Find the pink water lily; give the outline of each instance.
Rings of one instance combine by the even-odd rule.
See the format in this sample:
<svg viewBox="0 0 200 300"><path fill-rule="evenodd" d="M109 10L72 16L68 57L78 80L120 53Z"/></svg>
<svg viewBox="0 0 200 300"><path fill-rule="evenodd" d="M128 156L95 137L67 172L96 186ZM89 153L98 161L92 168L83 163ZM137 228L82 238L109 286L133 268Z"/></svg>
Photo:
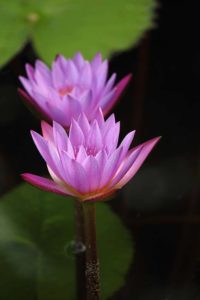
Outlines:
<svg viewBox="0 0 200 300"><path fill-rule="evenodd" d="M31 133L36 146L46 163L47 167L52 179L45 178L31 174L23 174L22 177L31 184L45 190L60 194L73 196L82 201L87 201L100 200L111 194L115 191L123 187L136 173L152 149L158 141L159 137L150 140L136 147L129 150L135 132L133 131L126 135L126 136L117 148L120 129L120 123L115 121L114 115L111 115L105 122L101 110L98 110L96 119L90 123L85 114L82 113L77 120L73 119L68 135L63 127L54 121L52 126L43 121L42 124L42 136L33 131Z"/></svg>
<svg viewBox="0 0 200 300"><path fill-rule="evenodd" d="M58 55L52 64L52 68L50 70L42 61L37 60L34 68L29 64L26 65L27 78L20 76L20 80L26 91L19 89L19 91L23 98L32 108L39 113L42 118L50 122L54 120L66 128L70 126L72 119L77 119L80 114L84 113L89 120L93 120L96 117L99 107L101 107L104 115L108 113L119 98L120 95L131 78L131 75L126 75L115 87L114 84L117 74L113 74L107 82L108 68L108 60L102 60L101 54L97 54L91 62L85 60L81 54L77 53L73 59L66 59L63 55Z"/></svg>

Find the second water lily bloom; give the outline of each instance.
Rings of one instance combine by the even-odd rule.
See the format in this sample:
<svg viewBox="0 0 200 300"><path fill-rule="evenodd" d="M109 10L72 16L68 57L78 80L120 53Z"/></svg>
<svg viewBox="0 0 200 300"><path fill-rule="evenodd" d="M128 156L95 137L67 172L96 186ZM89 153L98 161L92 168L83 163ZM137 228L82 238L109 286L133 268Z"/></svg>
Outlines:
<svg viewBox="0 0 200 300"><path fill-rule="evenodd" d="M150 140L136 147L129 150L131 144L134 136L135 131L129 132L118 147L118 141L120 129L120 122L115 122L115 118L112 114L105 122L101 110L98 110L97 119L90 123L85 114L81 114L77 120L73 120L68 135L62 126L53 121L53 127L42 121L42 136L32 130L32 136L36 146L46 163L52 180L31 174L23 174L22 177L31 184L45 190L64 195L70 195L82 201L87 201L102 200L115 191L123 187L136 173L150 152L158 141L159 137Z"/></svg>
<svg viewBox="0 0 200 300"><path fill-rule="evenodd" d="M52 68L50 70L42 61L37 60L34 69L31 65L27 64L26 67L27 78L21 76L20 79L22 84L26 91L19 89L20 93L25 100L33 109L39 113L41 117L49 122L56 121L64 127L67 128L70 126L72 119L77 119L80 114L84 113L88 119L92 120L96 117L99 107L103 110L104 115L108 113L115 104L131 77L130 75L125 76L115 87L114 84L117 74L113 74L107 82L108 68L108 60L102 60L101 54L97 54L91 62L85 60L81 54L77 53L73 59L66 59L63 55L58 55L52 64Z"/></svg>

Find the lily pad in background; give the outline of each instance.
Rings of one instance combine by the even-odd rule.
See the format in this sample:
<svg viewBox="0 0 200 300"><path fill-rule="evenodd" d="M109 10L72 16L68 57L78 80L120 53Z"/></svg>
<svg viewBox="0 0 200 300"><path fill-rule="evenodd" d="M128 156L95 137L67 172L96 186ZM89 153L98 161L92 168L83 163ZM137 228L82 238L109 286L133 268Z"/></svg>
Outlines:
<svg viewBox="0 0 200 300"><path fill-rule="evenodd" d="M75 299L75 258L66 251L67 246L74 237L74 219L73 200L38 190L26 184L23 184L2 198L0 204L0 280L1 300L11 300L15 299L26 300L38 299L39 300L63 300L67 299L71 300ZM125 277L133 258L133 247L130 235L117 216L110 209L107 204L99 203L97 206L97 229L100 259L102 295L102 299L107 299L124 284Z"/></svg>
<svg viewBox="0 0 200 300"><path fill-rule="evenodd" d="M43 0L45 1L33 0L26 1L18 0L2 0L0 4L0 65L4 64L16 54L27 40L31 40L35 49L40 57L50 63L54 57L58 52L70 57L77 51L81 51L86 57L91 58L98 50L107 56L113 51L124 49L136 43L139 39L144 31L152 27L155 4L155 0L103 0L99 1L89 0L61 0L57 1L53 0Z"/></svg>

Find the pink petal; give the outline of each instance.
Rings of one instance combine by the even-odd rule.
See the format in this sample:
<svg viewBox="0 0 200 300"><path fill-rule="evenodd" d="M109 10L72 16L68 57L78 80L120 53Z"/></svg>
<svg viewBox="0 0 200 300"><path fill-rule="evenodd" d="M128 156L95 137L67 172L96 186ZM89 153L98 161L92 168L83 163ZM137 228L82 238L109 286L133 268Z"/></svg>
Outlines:
<svg viewBox="0 0 200 300"><path fill-rule="evenodd" d="M38 150L45 161L56 175L56 176L62 180L63 177L59 169L59 166L57 160L53 151L53 147L48 147L48 144L46 140L41 136L37 133L33 131L31 131L31 134L34 142ZM54 157L52 157L52 153L53 155ZM51 150L51 154L50 152Z"/></svg>
<svg viewBox="0 0 200 300"><path fill-rule="evenodd" d="M62 70L63 72L64 73L65 73L67 69L68 61L63 55L58 54L56 57L56 63L58 63L58 64Z"/></svg>
<svg viewBox="0 0 200 300"><path fill-rule="evenodd" d="M82 111L81 106L78 100L77 100L73 97L69 95L67 95L67 96L63 98L62 103L63 103L62 108L65 114L66 122L69 126L73 117L75 120L78 119L78 118Z"/></svg>
<svg viewBox="0 0 200 300"><path fill-rule="evenodd" d="M55 88L58 89L63 88L61 87L65 86L65 77L61 68L59 64L55 61L52 64L52 73L51 71L52 77L52 82Z"/></svg>
<svg viewBox="0 0 200 300"><path fill-rule="evenodd" d="M79 163L74 160L72 160L72 172L74 176L75 187L74 185L74 187L79 193L84 194L89 192L89 186L88 177L87 179L86 173L84 169Z"/></svg>
<svg viewBox="0 0 200 300"><path fill-rule="evenodd" d="M41 106L32 98L23 90L19 88L18 91L21 97L21 98L25 105L27 105L32 111L34 108L34 112L38 114L40 118L45 119L45 120L50 122L51 121L51 117L47 110L46 110Z"/></svg>
<svg viewBox="0 0 200 300"><path fill-rule="evenodd" d="M99 108L97 111L96 115L95 113L95 118L97 121L100 129L101 128L102 130L104 123L104 119L103 114L101 109Z"/></svg>
<svg viewBox="0 0 200 300"><path fill-rule="evenodd" d="M39 86L41 84L40 80L46 85L51 86L52 84L51 73L49 69L42 61L38 60L36 60L35 67L35 79L37 82ZM38 74L38 78L37 76Z"/></svg>
<svg viewBox="0 0 200 300"><path fill-rule="evenodd" d="M112 75L106 84L105 89L104 87L103 92L102 96L104 96L108 93L109 93L113 86L116 78L116 74L115 73L113 74Z"/></svg>
<svg viewBox="0 0 200 300"><path fill-rule="evenodd" d="M92 123L90 131L88 134L87 141L86 143L88 148L93 149L95 149L97 151L102 148L103 144L102 135L100 129L96 120Z"/></svg>
<svg viewBox="0 0 200 300"><path fill-rule="evenodd" d="M76 53L73 59L74 62L78 69L81 70L85 62L83 57L81 53L79 52L77 53Z"/></svg>
<svg viewBox="0 0 200 300"><path fill-rule="evenodd" d="M115 89L116 89L115 95L114 95L112 99L107 101L107 102L102 103L102 107L101 105L104 115L104 116L109 112L116 103L117 99L118 101L121 94L129 82L133 75L129 74L120 81L117 85Z"/></svg>
<svg viewBox="0 0 200 300"><path fill-rule="evenodd" d="M95 157L96 160L98 164L99 168L99 175L101 179L103 177L102 173L103 174L106 164L108 160L108 156L105 150L100 150L96 156Z"/></svg>
<svg viewBox="0 0 200 300"><path fill-rule="evenodd" d="M76 158L76 161L80 163L81 163L86 159L87 155L87 154L84 147L83 146L82 144L79 148Z"/></svg>
<svg viewBox="0 0 200 300"><path fill-rule="evenodd" d="M50 144L48 144L48 149L52 162L51 160L51 164L53 167L52 171L53 171L57 177L60 178L61 181L63 181L65 177L65 174L62 163L61 164L61 159L60 154L61 150L56 147L56 145ZM48 165L50 166L49 163ZM54 170L56 171L55 173Z"/></svg>
<svg viewBox="0 0 200 300"><path fill-rule="evenodd" d="M104 128L102 129L103 133L102 132L103 137L104 139L104 137L110 129L114 127L115 125L115 117L113 113L105 122L104 124Z"/></svg>
<svg viewBox="0 0 200 300"><path fill-rule="evenodd" d="M26 78L22 76L19 76L19 79L26 91L32 96L32 85L30 81Z"/></svg>
<svg viewBox="0 0 200 300"><path fill-rule="evenodd" d="M82 69L81 69L78 83L82 88L86 88L90 86L92 81L92 74L91 67L89 63L90 62L85 62L85 63Z"/></svg>
<svg viewBox="0 0 200 300"><path fill-rule="evenodd" d="M68 195L73 196L73 192L72 194L66 187L62 187L58 185L53 181L49 179L38 176L33 174L25 173L21 175L23 179L32 185L44 190L58 194L63 195L70 196Z"/></svg>
<svg viewBox="0 0 200 300"><path fill-rule="evenodd" d="M72 84L73 85L77 83L79 74L77 69L76 66L72 60L70 60L68 61L67 70L67 77L68 79Z"/></svg>
<svg viewBox="0 0 200 300"><path fill-rule="evenodd" d="M97 160L100 170L101 174L103 170L106 163L108 159L108 156L105 150L100 150L96 156L95 157L96 161Z"/></svg>
<svg viewBox="0 0 200 300"><path fill-rule="evenodd" d="M89 184L89 192L94 192L98 189L100 181L100 174L101 176L100 168L96 159L92 156L88 156L85 160L83 164L83 166L85 170L87 178L87 180Z"/></svg>
<svg viewBox="0 0 200 300"><path fill-rule="evenodd" d="M61 150L60 156L63 169L65 174L64 173L64 178L66 183L74 188L75 187L75 183L74 178L75 176L73 171L74 169L72 165L72 159L68 154L67 152Z"/></svg>
<svg viewBox="0 0 200 300"><path fill-rule="evenodd" d="M82 110L86 115L89 119L92 119L92 114L95 109L95 96L94 98L93 94L92 90L91 90L86 89L81 95L80 93L79 100L80 104L82 108Z"/></svg>
<svg viewBox="0 0 200 300"><path fill-rule="evenodd" d="M78 123L84 135L85 139L86 139L90 130L90 125L87 118L83 112L82 115L81 113L78 119Z"/></svg>
<svg viewBox="0 0 200 300"><path fill-rule="evenodd" d="M129 151L126 158L125 158L119 166L119 167L109 186L109 188L113 187L114 186L121 180L131 167L134 163L137 158L140 154L142 150L143 146L144 145L141 145Z"/></svg>
<svg viewBox="0 0 200 300"><path fill-rule="evenodd" d="M46 106L48 110L48 113L52 121L53 120L54 120L63 126L63 127L68 128L70 124L68 117L65 112L60 109L59 109L48 102L46 102Z"/></svg>
<svg viewBox="0 0 200 300"><path fill-rule="evenodd" d="M99 106L101 106L103 108L105 105L105 103L110 103L108 102L112 101L113 97L115 97L116 91L116 87L114 88L103 96L101 96Z"/></svg>
<svg viewBox="0 0 200 300"><path fill-rule="evenodd" d="M140 153L139 154L136 158L132 165L128 171L121 180L117 183L116 188L120 188L126 184L136 173L139 169L151 151L160 139L162 137L159 137L152 139L137 147L135 150L140 149Z"/></svg>
<svg viewBox="0 0 200 300"><path fill-rule="evenodd" d="M65 173L65 182L72 187L76 192L81 194L83 193L87 193L89 189L88 181L87 178L86 173L83 167L77 162L69 157L67 153L65 151L61 151L61 159L62 163Z"/></svg>
<svg viewBox="0 0 200 300"><path fill-rule="evenodd" d="M26 64L25 66L26 72L28 76L29 80L34 81L35 79L34 73L34 69L30 64Z"/></svg>
<svg viewBox="0 0 200 300"><path fill-rule="evenodd" d="M52 125L51 127L47 122L43 121L41 121L41 127L43 136L45 139L46 140L50 142L54 142L53 131Z"/></svg>
<svg viewBox="0 0 200 300"><path fill-rule="evenodd" d="M120 163L121 163L121 158L123 150L123 148L119 148L115 150L108 159L105 166L103 171L102 176L100 183L100 188L104 187L111 179L115 174L118 168Z"/></svg>
<svg viewBox="0 0 200 300"><path fill-rule="evenodd" d="M95 72L99 66L101 63L102 65L102 57L101 53L97 53L94 57L92 61L91 60L91 65L93 72Z"/></svg>
<svg viewBox="0 0 200 300"><path fill-rule="evenodd" d="M77 147L85 143L84 135L80 127L77 122L73 119L70 128L69 134L69 138L71 142L74 147Z"/></svg>
<svg viewBox="0 0 200 300"><path fill-rule="evenodd" d="M121 143L119 147L123 147L123 156L125 156L132 142L136 131L131 131L133 132L128 133L125 137Z"/></svg>
<svg viewBox="0 0 200 300"><path fill-rule="evenodd" d="M98 68L95 73L96 73L95 76L95 83L94 81L95 90L97 93L102 90L105 84L107 76L108 70L108 61L104 61Z"/></svg>
<svg viewBox="0 0 200 300"><path fill-rule="evenodd" d="M118 122L108 130L107 131L104 136L104 145L107 150L108 154L111 153L116 149L118 142L120 130L120 122Z"/></svg>
<svg viewBox="0 0 200 300"><path fill-rule="evenodd" d="M59 151L63 150L67 151L68 149L68 145L67 140L68 142L68 137L65 130L64 129L61 125L54 121L53 122L53 133L54 139L56 146Z"/></svg>

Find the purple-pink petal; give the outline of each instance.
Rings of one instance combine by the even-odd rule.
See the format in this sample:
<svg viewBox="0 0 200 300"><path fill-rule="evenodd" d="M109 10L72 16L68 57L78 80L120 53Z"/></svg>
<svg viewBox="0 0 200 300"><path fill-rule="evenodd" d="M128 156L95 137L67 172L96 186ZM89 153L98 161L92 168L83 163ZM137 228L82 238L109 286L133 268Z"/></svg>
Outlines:
<svg viewBox="0 0 200 300"><path fill-rule="evenodd" d="M136 148L140 147L141 149L139 154L128 171L120 181L118 182L117 187L120 188L124 186L136 173L139 169L149 154L160 139L160 137L158 137L148 141L141 145Z"/></svg>
<svg viewBox="0 0 200 300"><path fill-rule="evenodd" d="M102 134L101 133L100 129L96 120L95 120L91 126L90 131L88 134L87 141L86 145L87 145L89 149L94 149L96 150L93 154L97 151L102 148L103 144Z"/></svg>
<svg viewBox="0 0 200 300"><path fill-rule="evenodd" d="M119 147L123 147L123 157L125 156L132 142L135 135L135 132L137 131L131 131L131 132L127 134L121 143Z"/></svg>
<svg viewBox="0 0 200 300"><path fill-rule="evenodd" d="M70 126L71 121L73 118L76 119L78 118L82 111L82 109L79 101L72 96L68 95L62 99L63 105L62 104L64 113L66 110L67 113L68 111L68 118L67 123L68 121ZM65 114L63 113L65 120L66 118Z"/></svg>
<svg viewBox="0 0 200 300"><path fill-rule="evenodd" d="M116 74L115 73L113 74L112 75L108 81L104 89L103 90L102 96L104 96L109 92L110 92L113 86L116 79Z"/></svg>
<svg viewBox="0 0 200 300"><path fill-rule="evenodd" d="M74 176L74 187L79 193L84 194L89 192L89 184L88 179L86 175L86 173L82 165L77 162L78 161L72 160L72 163L71 170Z"/></svg>
<svg viewBox="0 0 200 300"><path fill-rule="evenodd" d="M78 119L78 123L80 127L81 128L85 138L85 141L87 137L90 130L90 125L87 118L84 113L81 113Z"/></svg>
<svg viewBox="0 0 200 300"><path fill-rule="evenodd" d="M48 142L41 136L35 132L31 130L31 134L34 142L38 150L45 161L49 166L58 178L62 178L60 172L58 162L54 153L54 148L48 146ZM52 158L52 153L55 156L53 157ZM51 154L50 152L51 150Z"/></svg>
<svg viewBox="0 0 200 300"><path fill-rule="evenodd" d="M26 72L28 76L28 78L32 81L36 80L35 79L34 74L34 69L31 65L27 63L25 66Z"/></svg>
<svg viewBox="0 0 200 300"><path fill-rule="evenodd" d="M101 53L97 53L91 62L91 66L94 72L95 71L96 71L99 66L102 62L102 57Z"/></svg>
<svg viewBox="0 0 200 300"><path fill-rule="evenodd" d="M104 87L107 76L108 70L108 63L109 62L105 61L97 68L96 73L95 79L96 89L97 93L99 93L103 88Z"/></svg>
<svg viewBox="0 0 200 300"><path fill-rule="evenodd" d="M32 185L37 187L43 190L45 190L49 192L52 192L57 194L69 196L73 196L73 195L67 188L60 186L53 181L49 179L32 174L26 173L25 173L21 175L23 179Z"/></svg>
<svg viewBox="0 0 200 300"><path fill-rule="evenodd" d="M47 122L43 121L41 121L41 124L42 134L45 140L47 140L49 142L53 143L54 141L53 130L52 126L50 126Z"/></svg>
<svg viewBox="0 0 200 300"><path fill-rule="evenodd" d="M83 57L81 53L79 52L77 53L76 53L73 59L74 62L76 66L79 70L81 70L84 64L84 62L85 62Z"/></svg>
<svg viewBox="0 0 200 300"><path fill-rule="evenodd" d="M111 100L106 100L108 101L101 104L103 105L101 105L104 115L108 115L107 114L116 103L117 100L119 100L119 98L127 85L132 77L132 75L130 74L126 76L118 83L119 84L115 87L116 91L114 95Z"/></svg>
<svg viewBox="0 0 200 300"><path fill-rule="evenodd" d="M39 105L38 105L36 101L23 90L20 88L19 87L18 91L25 105L27 105L30 109L30 110L34 109L35 111L39 116L41 118L45 120L50 121L51 119L50 115Z"/></svg>
<svg viewBox="0 0 200 300"><path fill-rule="evenodd" d="M92 155L89 156L88 155L83 164L83 166L85 170L89 186L89 192L93 192L93 193L99 188L100 178L101 173L100 172L100 166L99 166L97 161L94 156L90 156Z"/></svg>
<svg viewBox="0 0 200 300"><path fill-rule="evenodd" d="M74 147L78 147L79 145L84 144L85 140L83 133L78 123L74 120L72 120L72 125L71 123L69 134L69 138L71 142Z"/></svg>
<svg viewBox="0 0 200 300"><path fill-rule="evenodd" d="M62 150L67 151L68 149L68 137L65 130L64 129L61 125L54 121L53 124L53 133L55 144L56 145L58 150L59 150L59 152Z"/></svg>
<svg viewBox="0 0 200 300"><path fill-rule="evenodd" d="M118 168L121 162L122 152L123 152L123 148L117 148L110 156L107 161L105 166L104 167L102 174L100 185L100 189L101 188L107 184L111 179L114 175Z"/></svg>

